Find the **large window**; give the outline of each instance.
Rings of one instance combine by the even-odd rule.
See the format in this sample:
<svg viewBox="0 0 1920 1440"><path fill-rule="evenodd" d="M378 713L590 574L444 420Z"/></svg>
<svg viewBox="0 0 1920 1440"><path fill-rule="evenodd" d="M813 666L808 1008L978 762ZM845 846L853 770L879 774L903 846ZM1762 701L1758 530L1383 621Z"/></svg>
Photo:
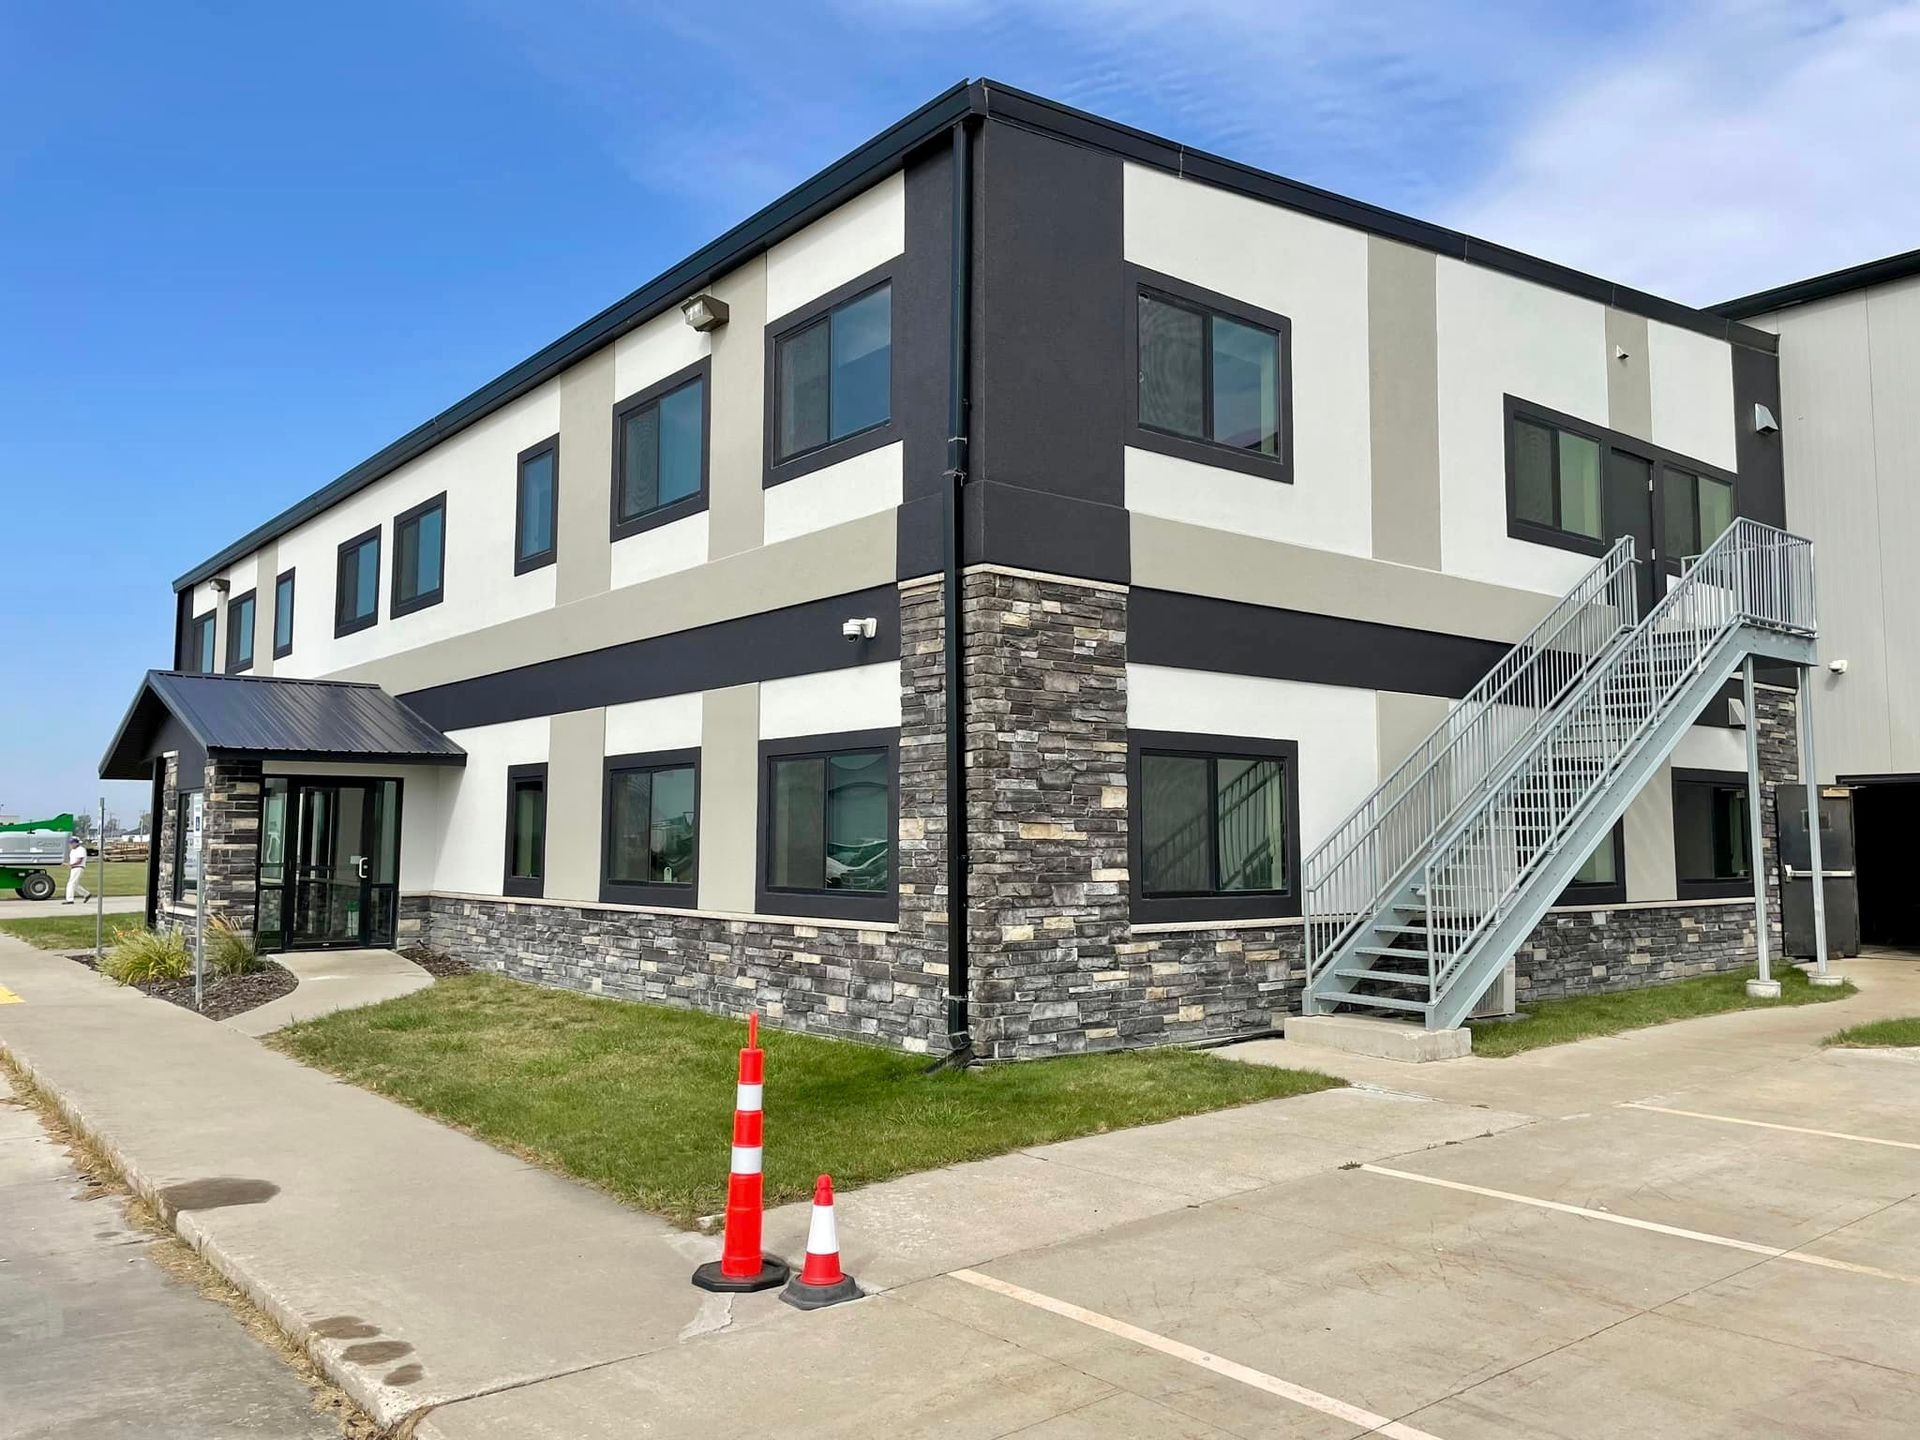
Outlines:
<svg viewBox="0 0 1920 1440"><path fill-rule="evenodd" d="M707 362L703 361L622 402L614 411L614 486L612 532L615 539L694 513L705 505L708 467L707 454L708 407Z"/></svg>
<svg viewBox="0 0 1920 1440"><path fill-rule="evenodd" d="M1663 490L1663 556L1674 562L1701 553L1731 525L1734 517L1734 488L1731 481L1670 466L1664 468L1661 482Z"/></svg>
<svg viewBox="0 0 1920 1440"><path fill-rule="evenodd" d="M1128 443L1181 457L1283 480L1288 480L1290 327L1286 318L1151 272L1135 271L1133 338L1137 377L1136 425Z"/></svg>
<svg viewBox="0 0 1920 1440"><path fill-rule="evenodd" d="M547 764L509 766L507 775L505 895L536 898L543 894L545 864Z"/></svg>
<svg viewBox="0 0 1920 1440"><path fill-rule="evenodd" d="M217 619L216 611L192 618L189 628L187 650L190 668L200 673L213 673L217 668L217 653L216 649Z"/></svg>
<svg viewBox="0 0 1920 1440"><path fill-rule="evenodd" d="M336 637L356 632L377 624L381 534L378 526L340 545L337 559L335 625Z"/></svg>
<svg viewBox="0 0 1920 1440"><path fill-rule="evenodd" d="M684 906L694 905L697 861L697 750L612 757L606 762L603 901Z"/></svg>
<svg viewBox="0 0 1920 1440"><path fill-rule="evenodd" d="M1676 872L1679 899L1696 899L1743 895L1752 887L1750 827L1746 777L1738 772L1701 771L1676 768L1673 773L1673 812Z"/></svg>
<svg viewBox="0 0 1920 1440"><path fill-rule="evenodd" d="M515 513L515 574L521 574L554 563L556 555L559 438L554 436L520 453L517 459Z"/></svg>
<svg viewBox="0 0 1920 1440"><path fill-rule="evenodd" d="M1599 542L1605 534L1603 470L1604 449L1594 437L1517 414L1510 423L1510 482L1513 519L1523 524Z"/></svg>
<svg viewBox="0 0 1920 1440"><path fill-rule="evenodd" d="M227 638L225 666L227 673L240 673L251 669L254 663L256 607L256 592L251 590L229 599L226 609Z"/></svg>
<svg viewBox="0 0 1920 1440"><path fill-rule="evenodd" d="M1296 747L1289 742L1134 732L1131 770L1135 807L1132 828L1135 919L1193 919L1280 916L1298 913Z"/></svg>
<svg viewBox="0 0 1920 1440"><path fill-rule="evenodd" d="M295 570L289 570L277 576L274 595L273 630L273 654L276 659L289 655L293 649L294 620Z"/></svg>
<svg viewBox="0 0 1920 1440"><path fill-rule="evenodd" d="M399 515L395 521L395 553L391 614L398 617L435 605L443 598L446 496L444 492Z"/></svg>
<svg viewBox="0 0 1920 1440"><path fill-rule="evenodd" d="M1560 898L1561 903L1570 905L1620 903L1625 901L1624 868L1624 829L1617 823L1570 879Z"/></svg>
<svg viewBox="0 0 1920 1440"><path fill-rule="evenodd" d="M196 898L200 879L203 851L204 792L198 789L180 791L176 797L172 898L176 901L190 901Z"/></svg>
<svg viewBox="0 0 1920 1440"><path fill-rule="evenodd" d="M761 904L773 913L891 918L895 905L894 848L895 814L894 731L763 743L762 811L765 837Z"/></svg>
<svg viewBox="0 0 1920 1440"><path fill-rule="evenodd" d="M774 342L775 432L774 462L788 462L887 424L891 417L892 320L890 283L883 282L836 303L778 334Z"/></svg>

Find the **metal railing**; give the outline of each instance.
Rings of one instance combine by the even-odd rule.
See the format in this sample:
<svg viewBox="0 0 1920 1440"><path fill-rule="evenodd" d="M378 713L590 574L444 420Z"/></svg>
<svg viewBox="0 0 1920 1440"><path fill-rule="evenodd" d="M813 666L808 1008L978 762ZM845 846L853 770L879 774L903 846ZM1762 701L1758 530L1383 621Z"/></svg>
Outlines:
<svg viewBox="0 0 1920 1440"><path fill-rule="evenodd" d="M1456 822L1428 855L1424 867L1430 995L1437 1002L1481 935L1518 903L1530 876L1562 847L1584 808L1609 784L1733 630L1750 625L1811 637L1815 629L1811 542L1741 517L1685 569L1639 627L1584 678L1549 721L1509 759L1481 802Z"/></svg>
<svg viewBox="0 0 1920 1440"><path fill-rule="evenodd" d="M1308 977L1316 975L1346 941L1403 884L1408 873L1487 780L1634 625L1637 607L1633 540L1624 536L1454 708L1443 722L1350 813L1305 860L1303 889Z"/></svg>

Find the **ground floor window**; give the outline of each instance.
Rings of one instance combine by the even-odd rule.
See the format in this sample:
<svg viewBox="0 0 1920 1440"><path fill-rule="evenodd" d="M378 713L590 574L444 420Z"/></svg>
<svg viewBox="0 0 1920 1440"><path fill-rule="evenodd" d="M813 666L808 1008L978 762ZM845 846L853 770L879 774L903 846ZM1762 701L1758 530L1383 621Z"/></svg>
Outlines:
<svg viewBox="0 0 1920 1440"><path fill-rule="evenodd" d="M509 766L507 792L505 895L537 898L543 894L545 853L547 765Z"/></svg>
<svg viewBox="0 0 1920 1440"><path fill-rule="evenodd" d="M1675 769L1673 773L1674 838L1678 897L1682 899L1716 898L1746 894L1751 889L1752 873L1749 808L1746 777L1740 773Z"/></svg>
<svg viewBox="0 0 1920 1440"><path fill-rule="evenodd" d="M1624 903L1625 899L1623 825L1616 824L1607 837L1603 839L1569 881L1561 897L1563 903L1574 904Z"/></svg>
<svg viewBox="0 0 1920 1440"><path fill-rule="evenodd" d="M609 757L606 763L602 900L612 903L656 904L689 907L696 903L698 750Z"/></svg>
<svg viewBox="0 0 1920 1440"><path fill-rule="evenodd" d="M1130 748L1131 838L1135 920L1161 920L1280 917L1299 913L1298 865L1297 746L1292 742L1134 731Z"/></svg>
<svg viewBox="0 0 1920 1440"><path fill-rule="evenodd" d="M182 902L196 900L201 876L203 848L204 791L196 789L177 793L172 899Z"/></svg>
<svg viewBox="0 0 1920 1440"><path fill-rule="evenodd" d="M762 743L761 809L763 837L761 905L771 913L890 919L895 909L894 836L897 827L896 732L886 731Z"/></svg>

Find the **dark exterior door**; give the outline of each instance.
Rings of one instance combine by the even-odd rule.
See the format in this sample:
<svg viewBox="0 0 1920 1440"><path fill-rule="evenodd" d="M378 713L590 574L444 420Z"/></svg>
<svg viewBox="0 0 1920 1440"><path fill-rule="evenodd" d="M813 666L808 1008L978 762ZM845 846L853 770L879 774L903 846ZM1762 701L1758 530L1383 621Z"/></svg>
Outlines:
<svg viewBox="0 0 1920 1440"><path fill-rule="evenodd" d="M1829 956L1859 954L1860 941L1851 791L1840 787L1821 787L1820 811L1822 863ZM1815 936L1812 899L1811 851L1804 785L1782 785L1775 790L1782 883L1783 949L1789 957L1815 959Z"/></svg>
<svg viewBox="0 0 1920 1440"><path fill-rule="evenodd" d="M1635 543L1636 583L1640 614L1643 618L1655 600L1652 462L1616 448L1608 452L1604 517L1608 543L1630 535Z"/></svg>
<svg viewBox="0 0 1920 1440"><path fill-rule="evenodd" d="M295 835L292 926L288 938L292 948L365 947L370 909L373 805L370 786L361 782L300 782L292 788Z"/></svg>

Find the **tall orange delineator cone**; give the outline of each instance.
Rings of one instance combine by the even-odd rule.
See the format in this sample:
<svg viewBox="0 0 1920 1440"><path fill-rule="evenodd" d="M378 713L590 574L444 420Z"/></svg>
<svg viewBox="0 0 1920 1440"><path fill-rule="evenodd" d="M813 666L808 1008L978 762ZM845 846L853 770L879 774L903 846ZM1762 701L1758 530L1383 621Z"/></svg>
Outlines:
<svg viewBox="0 0 1920 1440"><path fill-rule="evenodd" d="M762 1253L763 1187L762 1176L764 1053L757 1044L757 1015L750 1015L747 1045L740 1052L731 1164L722 1258L699 1266L692 1276L693 1285L715 1292L748 1292L772 1288L787 1280L790 1268L779 1258Z"/></svg>
<svg viewBox="0 0 1920 1440"><path fill-rule="evenodd" d="M805 1260L801 1273L788 1284L781 1297L786 1302L804 1310L810 1310L857 1298L862 1294L854 1280L843 1273L840 1264L831 1177L823 1174L818 1177L812 1208Z"/></svg>

